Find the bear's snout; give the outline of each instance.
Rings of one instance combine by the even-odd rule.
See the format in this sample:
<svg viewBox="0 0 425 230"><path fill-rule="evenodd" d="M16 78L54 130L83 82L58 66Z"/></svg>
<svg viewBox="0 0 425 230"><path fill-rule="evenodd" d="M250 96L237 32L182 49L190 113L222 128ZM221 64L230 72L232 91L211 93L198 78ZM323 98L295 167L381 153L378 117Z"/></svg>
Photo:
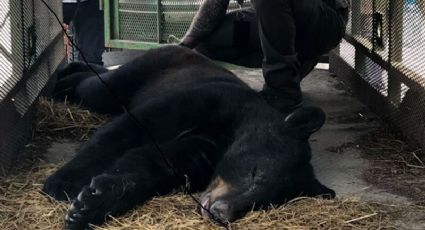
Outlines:
<svg viewBox="0 0 425 230"><path fill-rule="evenodd" d="M218 200L211 204L211 206L209 210L214 220L218 221L223 222L233 221L233 215L230 203L227 201L222 200Z"/></svg>
<svg viewBox="0 0 425 230"><path fill-rule="evenodd" d="M216 221L224 222L231 221L233 220L232 213L231 204L227 201L223 199L219 199L211 202L211 198L210 193L209 193L202 196L201 201L200 213L204 219L212 219Z"/></svg>
<svg viewBox="0 0 425 230"><path fill-rule="evenodd" d="M231 204L223 198L227 196L235 190L232 185L223 180L221 177L216 177L208 187L201 197L200 202L202 206L200 210L202 217L210 219L214 219L218 221L229 221L229 217L231 216Z"/></svg>

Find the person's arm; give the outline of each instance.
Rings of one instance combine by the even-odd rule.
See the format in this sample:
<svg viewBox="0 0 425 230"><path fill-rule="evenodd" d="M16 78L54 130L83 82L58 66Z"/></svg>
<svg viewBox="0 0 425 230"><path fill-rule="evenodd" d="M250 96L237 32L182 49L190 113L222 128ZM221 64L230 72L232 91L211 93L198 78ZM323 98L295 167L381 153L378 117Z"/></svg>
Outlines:
<svg viewBox="0 0 425 230"><path fill-rule="evenodd" d="M345 9L350 7L351 3L351 1L349 0L337 0L336 3L336 8L341 8Z"/></svg>
<svg viewBox="0 0 425 230"><path fill-rule="evenodd" d="M180 44L181 45L191 48L195 47L213 31L218 24L219 24L226 14L227 9L229 5L229 0L205 0L201 6L190 27L188 31Z"/></svg>

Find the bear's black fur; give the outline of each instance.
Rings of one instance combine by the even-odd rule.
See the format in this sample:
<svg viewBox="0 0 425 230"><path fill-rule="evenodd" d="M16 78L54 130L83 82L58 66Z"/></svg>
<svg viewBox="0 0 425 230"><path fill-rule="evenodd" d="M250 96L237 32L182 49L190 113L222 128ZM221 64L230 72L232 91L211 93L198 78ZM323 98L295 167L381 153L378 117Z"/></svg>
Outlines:
<svg viewBox="0 0 425 230"><path fill-rule="evenodd" d="M325 116L321 109L310 107L301 108L286 117L273 109L259 95L230 72L216 65L206 58L188 49L176 46L167 46L151 51L114 71L109 72L98 66L93 67L101 73L101 77L130 112L140 122L135 122L131 116L123 111L119 103L94 74L83 63L72 63L59 74L56 92L56 98L66 97L96 112L117 115L111 122L98 130L87 143L82 146L76 157L47 179L43 189L45 193L59 200L72 199L72 205L65 219L68 229L84 229L90 224L103 224L106 214L119 215L155 196L166 194L190 181L192 191L206 190L201 198L203 216L216 218L222 221L231 221L241 217L254 206L258 208L271 203L281 204L300 195L308 196L327 195L334 198L335 193L316 180L310 163L311 153L308 137L323 125ZM158 144L159 150L151 138Z"/></svg>

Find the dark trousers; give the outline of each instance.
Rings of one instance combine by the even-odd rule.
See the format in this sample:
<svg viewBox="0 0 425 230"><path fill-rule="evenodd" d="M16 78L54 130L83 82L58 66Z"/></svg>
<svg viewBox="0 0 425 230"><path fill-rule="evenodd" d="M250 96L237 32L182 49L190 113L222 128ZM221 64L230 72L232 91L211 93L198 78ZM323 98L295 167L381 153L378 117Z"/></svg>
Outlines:
<svg viewBox="0 0 425 230"><path fill-rule="evenodd" d="M104 30L103 11L99 10L99 0L90 0L79 4L73 3L63 3L63 9L64 23L68 24L72 22L72 28L75 35L77 45L78 45L88 62L103 65L102 56L105 48L104 37ZM78 53L78 59L83 62L82 54Z"/></svg>
<svg viewBox="0 0 425 230"><path fill-rule="evenodd" d="M301 97L300 82L317 64L319 57L338 45L345 32L345 19L340 11L325 3L321 0L253 0L253 9L236 11L228 14L221 24L206 41L196 49L212 58L250 67L263 67L263 73L267 86L278 90L292 97ZM250 31L244 46L234 44L235 38L235 23L238 19L249 23Z"/></svg>

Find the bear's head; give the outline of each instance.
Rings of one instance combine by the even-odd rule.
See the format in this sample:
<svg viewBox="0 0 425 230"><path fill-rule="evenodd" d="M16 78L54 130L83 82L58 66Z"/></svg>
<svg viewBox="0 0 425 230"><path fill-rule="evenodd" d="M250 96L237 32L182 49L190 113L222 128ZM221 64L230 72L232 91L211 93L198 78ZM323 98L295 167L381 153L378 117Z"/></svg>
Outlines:
<svg viewBox="0 0 425 230"><path fill-rule="evenodd" d="M241 217L251 210L273 204L281 204L299 196L308 196L327 195L331 198L335 196L334 191L323 186L316 180L310 163L311 151L308 139L315 132L321 128L325 120L325 114L321 109L314 107L305 107L295 111L284 119L264 121L254 124L248 124L242 127L233 143L218 164L211 183L201 197L201 212L204 217L213 218L223 222L232 221Z"/></svg>

